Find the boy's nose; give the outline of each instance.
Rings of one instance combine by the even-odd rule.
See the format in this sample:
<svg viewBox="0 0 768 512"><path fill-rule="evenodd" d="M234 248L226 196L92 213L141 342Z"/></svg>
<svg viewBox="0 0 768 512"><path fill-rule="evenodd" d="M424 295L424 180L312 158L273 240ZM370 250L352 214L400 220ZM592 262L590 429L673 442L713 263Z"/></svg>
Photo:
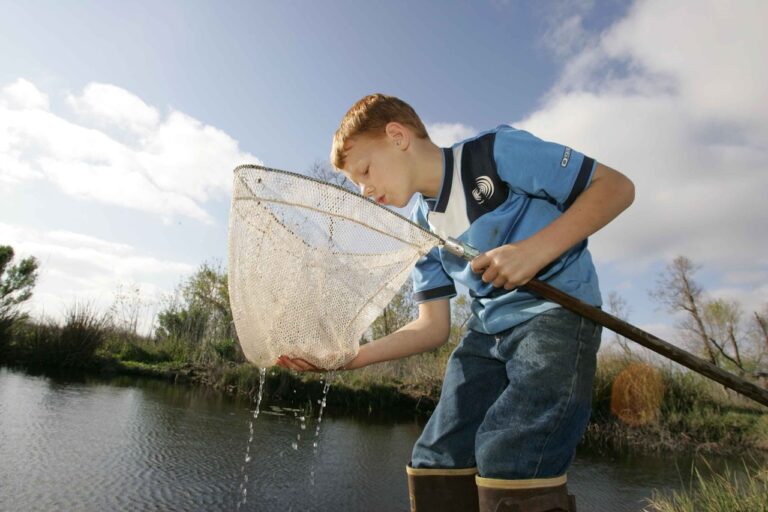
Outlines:
<svg viewBox="0 0 768 512"><path fill-rule="evenodd" d="M366 197L370 195L371 193L371 188L368 186L364 184L362 184L360 185L361 195L362 195Z"/></svg>

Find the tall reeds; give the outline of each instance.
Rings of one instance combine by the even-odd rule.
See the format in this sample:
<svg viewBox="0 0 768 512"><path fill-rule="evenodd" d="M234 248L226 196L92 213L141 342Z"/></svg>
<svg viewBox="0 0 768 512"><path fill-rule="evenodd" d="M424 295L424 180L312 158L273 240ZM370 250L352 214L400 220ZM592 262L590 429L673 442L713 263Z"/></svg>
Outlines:
<svg viewBox="0 0 768 512"><path fill-rule="evenodd" d="M706 475L696 467L694 470L694 483L689 489L667 493L655 491L646 508L645 512L768 512L768 468L751 469L745 465L743 474L726 467L723 472L715 473L708 471ZM712 469L707 462L707 469Z"/></svg>
<svg viewBox="0 0 768 512"><path fill-rule="evenodd" d="M106 335L106 322L104 317L100 315L90 306L82 304L76 304L66 312L63 324L59 325L49 320L37 323L26 323L20 326L11 347L12 361L34 367L66 369L84 369L94 366L96 353L103 345Z"/></svg>

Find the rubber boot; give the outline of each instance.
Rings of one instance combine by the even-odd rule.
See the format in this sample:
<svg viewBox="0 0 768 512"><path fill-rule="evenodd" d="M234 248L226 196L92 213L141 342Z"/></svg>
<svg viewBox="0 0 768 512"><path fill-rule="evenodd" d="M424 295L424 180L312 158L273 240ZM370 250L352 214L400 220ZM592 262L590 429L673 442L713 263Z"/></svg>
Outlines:
<svg viewBox="0 0 768 512"><path fill-rule="evenodd" d="M413 468L409 464L406 468L408 480L410 507L411 512L478 512L478 498L477 487L475 482L476 468L451 469Z"/></svg>
<svg viewBox="0 0 768 512"><path fill-rule="evenodd" d="M537 479L510 480L476 477L479 500L479 512L576 512L575 496L568 494L566 483L566 475L557 477Z"/></svg>

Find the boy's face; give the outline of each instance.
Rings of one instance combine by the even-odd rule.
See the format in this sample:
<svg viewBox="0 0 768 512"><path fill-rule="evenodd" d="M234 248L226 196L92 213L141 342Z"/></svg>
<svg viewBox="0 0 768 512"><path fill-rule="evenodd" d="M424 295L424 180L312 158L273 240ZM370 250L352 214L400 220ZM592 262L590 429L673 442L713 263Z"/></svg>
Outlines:
<svg viewBox="0 0 768 512"><path fill-rule="evenodd" d="M411 181L412 175L408 172L406 152L398 144L398 139L385 135L376 138L364 135L353 138L349 142L345 160L346 164L342 172L360 188L362 194L382 204L400 207L406 206L414 192Z"/></svg>

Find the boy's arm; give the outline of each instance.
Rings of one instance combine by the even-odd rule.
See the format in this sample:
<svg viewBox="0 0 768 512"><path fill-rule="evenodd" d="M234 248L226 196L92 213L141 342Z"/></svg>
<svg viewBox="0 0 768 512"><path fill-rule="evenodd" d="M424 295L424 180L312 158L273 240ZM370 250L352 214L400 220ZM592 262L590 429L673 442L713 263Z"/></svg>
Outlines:
<svg viewBox="0 0 768 512"><path fill-rule="evenodd" d="M419 304L419 317L393 333L361 346L357 356L342 369L348 370L355 369L375 363L402 358L431 350L444 344L448 339L450 332L450 305L449 299L445 298ZM290 359L282 356L276 363L280 366L298 371L319 371L316 367L301 359Z"/></svg>
<svg viewBox="0 0 768 512"><path fill-rule="evenodd" d="M598 163L590 184L561 216L533 236L521 241L499 247L481 254L472 261L471 267L474 272L483 273L482 280L500 288L511 289L523 285L532 279L539 270L558 257L571 247L601 229L632 203L634 199L634 185L627 177L617 171Z"/></svg>

